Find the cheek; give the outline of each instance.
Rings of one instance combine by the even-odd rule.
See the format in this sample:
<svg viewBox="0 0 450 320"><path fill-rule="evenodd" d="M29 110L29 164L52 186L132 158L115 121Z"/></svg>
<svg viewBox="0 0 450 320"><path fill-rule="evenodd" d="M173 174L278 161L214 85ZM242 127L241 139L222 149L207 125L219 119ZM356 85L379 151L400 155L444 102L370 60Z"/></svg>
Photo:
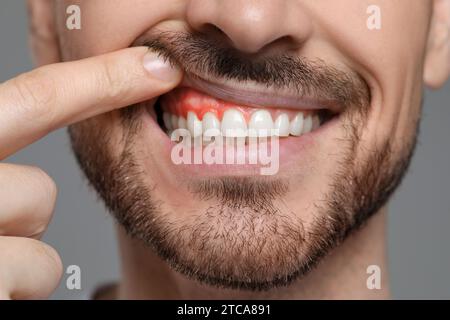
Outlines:
<svg viewBox="0 0 450 320"><path fill-rule="evenodd" d="M91 0L89 1L67 1L60 3L56 8L56 14L62 52L64 60L70 60L79 59L112 51L128 47L137 37L163 20L171 19L181 15L183 11L183 1L171 0L129 0L125 1L111 0ZM75 4L80 7L81 17L81 30L69 30L66 26L66 22L70 15L66 13L66 9L70 4ZM158 10L154 10L157 6Z"/></svg>
<svg viewBox="0 0 450 320"><path fill-rule="evenodd" d="M323 21L327 31L327 37L335 42L346 62L363 76L370 86L372 97L370 112L368 116L368 120L363 129L361 143L365 146L361 149L371 150L382 145L388 141L399 143L404 140L412 139L415 132L417 120L420 114L420 108L423 86L423 62L426 45L430 10L430 3L425 1L412 4L408 0L390 1L386 0L370 1L351 0L353 4L351 14L336 14L334 19ZM381 28L377 30L368 30L367 25L367 20L370 15L366 13L366 9L373 4L379 7L381 15ZM347 24L345 20L352 21Z"/></svg>

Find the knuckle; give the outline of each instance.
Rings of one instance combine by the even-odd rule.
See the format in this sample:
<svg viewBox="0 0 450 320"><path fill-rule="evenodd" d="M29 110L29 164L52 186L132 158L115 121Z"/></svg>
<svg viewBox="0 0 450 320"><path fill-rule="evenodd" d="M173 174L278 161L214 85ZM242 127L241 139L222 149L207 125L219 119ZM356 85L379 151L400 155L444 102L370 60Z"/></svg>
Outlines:
<svg viewBox="0 0 450 320"><path fill-rule="evenodd" d="M37 69L30 72L24 73L13 79L12 83L15 90L14 98L16 102L15 107L17 112L20 112L22 116L34 121L38 121L43 118L47 119L52 117L53 113L52 110L56 100L56 93L54 87L53 80L45 75L45 71L41 69Z"/></svg>
<svg viewBox="0 0 450 320"><path fill-rule="evenodd" d="M42 169L38 167L28 167L36 181L37 185L38 188L43 191L45 197L48 202L53 203L55 202L57 195L57 186L54 180Z"/></svg>
<svg viewBox="0 0 450 320"><path fill-rule="evenodd" d="M29 239L29 249L34 251L36 253L41 257L44 258L44 262L46 266L49 270L51 272L55 275L59 275L59 277L62 275L63 265L60 257L58 253L54 248L47 244L39 240Z"/></svg>
<svg viewBox="0 0 450 320"><path fill-rule="evenodd" d="M44 233L47 229L48 224L47 222L43 220L40 220L32 226L33 230L32 228L31 232L25 235L26 237L34 239L39 239Z"/></svg>
<svg viewBox="0 0 450 320"><path fill-rule="evenodd" d="M29 204L33 206L26 209L28 213L25 218L27 221L27 228L23 231L27 237L34 238L40 238L46 230L51 219L55 207L57 195L57 186L53 179L44 171L40 168L36 167L27 167L26 179L30 187L30 191L35 193L30 197L35 199Z"/></svg>
<svg viewBox="0 0 450 320"><path fill-rule="evenodd" d="M3 215L0 221L0 234L9 235L18 235L33 238L40 238L47 228L53 214L57 195L57 188L55 183L50 176L38 167L7 164L0 165L0 185L7 187L10 191L2 194L3 199L2 203L4 207L8 209ZM16 192L21 195L18 198Z"/></svg>
<svg viewBox="0 0 450 320"><path fill-rule="evenodd" d="M119 65L123 65L123 63L118 63L118 58L114 56L110 56L105 59L101 64L102 68L102 72L98 73L102 75L98 81L99 86L106 96L108 100L116 100L120 101L126 97L128 88L132 87L137 77L133 71L128 68L118 67Z"/></svg>
<svg viewBox="0 0 450 320"><path fill-rule="evenodd" d="M114 66L114 61L111 59L106 59L102 64L103 71L101 74L104 76L99 79L99 85L103 90L101 91L108 92L108 97L113 98L120 97L122 93L122 89L123 85L120 79L117 75L117 70Z"/></svg>
<svg viewBox="0 0 450 320"><path fill-rule="evenodd" d="M53 275L58 275L62 274L63 266L61 259L57 251L49 245L39 240L31 238L12 236L8 237L0 237L0 253L3 255L11 255L9 262L14 268L14 264L21 263L30 258L34 260L39 267L43 267ZM8 270L0 268L0 272ZM0 257L4 259L4 256Z"/></svg>

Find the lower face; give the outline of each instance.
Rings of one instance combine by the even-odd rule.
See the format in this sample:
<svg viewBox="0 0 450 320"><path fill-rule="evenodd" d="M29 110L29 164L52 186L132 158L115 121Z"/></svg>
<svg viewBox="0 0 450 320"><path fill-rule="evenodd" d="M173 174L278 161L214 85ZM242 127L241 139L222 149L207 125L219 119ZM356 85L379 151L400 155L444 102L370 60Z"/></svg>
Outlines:
<svg viewBox="0 0 450 320"><path fill-rule="evenodd" d="M327 36L300 49L294 55L310 61L322 59L325 65L354 80L348 89L360 94L358 99L343 99L337 108L331 101L322 105L316 100L278 100L268 95L242 95L235 92L247 92L248 84L234 80L231 95L210 85L211 74L206 73L199 76L187 71L185 79L178 87L161 97L87 120L69 128L73 147L81 167L91 183L129 235L143 241L176 270L189 277L211 285L240 289L260 290L288 284L309 272L316 263L383 206L399 183L407 167L414 148L420 110L421 92L421 62L426 35L422 30L423 40L417 40L417 32L405 35L405 24L421 21L425 30L426 16L417 8L409 19L401 15L402 10L392 5L386 23L392 20L399 30L380 31L387 41L379 42L380 35L371 36L365 30L354 36L355 29L342 24L329 30L324 22L321 32ZM226 129L246 129L240 152L248 152L250 144L249 129L275 131L262 141L275 139L279 145L278 170L272 175L261 175L261 164L175 164L172 151L177 144L170 135L181 128L194 136L216 128L229 141L239 140L225 133ZM194 33L183 21L167 21L160 17L150 24L144 34L158 35L162 31ZM89 33L84 41L72 39L76 46L66 50L66 59L97 54L108 49L88 44L96 37ZM132 46L144 33L124 34ZM168 45L166 50L187 70L182 58ZM201 141L187 150L204 150L210 143ZM322 22L327 20L314 5L310 10L317 10L312 16ZM385 61L376 60L377 52L387 52ZM108 48L124 46L111 39ZM336 87L338 83L330 77L327 85ZM408 43L405 49L398 45L398 41ZM72 35L64 34L66 44ZM361 44L355 47L355 36ZM203 58L212 59L206 52ZM386 45L395 50L384 50ZM333 38L335 31L340 38ZM111 20L116 16L109 12Z"/></svg>

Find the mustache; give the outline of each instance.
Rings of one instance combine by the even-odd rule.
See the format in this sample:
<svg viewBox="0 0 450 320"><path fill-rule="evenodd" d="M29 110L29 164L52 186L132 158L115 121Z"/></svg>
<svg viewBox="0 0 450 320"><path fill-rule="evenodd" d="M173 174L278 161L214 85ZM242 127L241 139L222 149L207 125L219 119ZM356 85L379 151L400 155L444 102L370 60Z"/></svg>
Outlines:
<svg viewBox="0 0 450 320"><path fill-rule="evenodd" d="M330 101L340 105L343 109L354 105L360 109L368 108L371 99L369 86L358 73L351 71L344 71L330 65L320 59L312 60L304 57L286 53L276 53L271 55L259 54L250 55L238 50L225 41L201 33L161 31L153 35L145 35L136 41L135 46L146 46L160 55L171 63L179 66L187 73L197 76L242 82L250 81L265 87L286 91L293 92L295 96L314 98L321 101Z"/></svg>

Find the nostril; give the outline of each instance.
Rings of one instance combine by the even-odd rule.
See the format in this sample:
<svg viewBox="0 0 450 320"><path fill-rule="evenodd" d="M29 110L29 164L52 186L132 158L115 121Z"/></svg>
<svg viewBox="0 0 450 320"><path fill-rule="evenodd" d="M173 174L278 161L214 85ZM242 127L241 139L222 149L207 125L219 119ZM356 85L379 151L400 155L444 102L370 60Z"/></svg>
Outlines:
<svg viewBox="0 0 450 320"><path fill-rule="evenodd" d="M262 45L256 49L249 50L241 44L235 43L230 36L218 26L212 23L204 23L201 27L197 28L197 32L200 34L206 39L210 40L212 44L218 47L231 48L235 49L235 53L250 57L265 55L277 54L289 52L298 49L298 45L294 37L290 35L286 35L282 36Z"/></svg>
<svg viewBox="0 0 450 320"><path fill-rule="evenodd" d="M219 27L214 24L210 23L205 23L201 28L199 31L200 31L203 33L220 35L224 36L226 35Z"/></svg>
<svg viewBox="0 0 450 320"><path fill-rule="evenodd" d="M271 42L266 44L260 51L263 52L268 55L274 55L282 53L285 54L292 51L298 50L298 45L293 37L289 35L287 35L276 39Z"/></svg>
<svg viewBox="0 0 450 320"><path fill-rule="evenodd" d="M214 24L210 23L204 23L197 31L205 37L211 39L214 43L221 44L225 46L232 46L233 44L232 40L228 36L221 28Z"/></svg>

